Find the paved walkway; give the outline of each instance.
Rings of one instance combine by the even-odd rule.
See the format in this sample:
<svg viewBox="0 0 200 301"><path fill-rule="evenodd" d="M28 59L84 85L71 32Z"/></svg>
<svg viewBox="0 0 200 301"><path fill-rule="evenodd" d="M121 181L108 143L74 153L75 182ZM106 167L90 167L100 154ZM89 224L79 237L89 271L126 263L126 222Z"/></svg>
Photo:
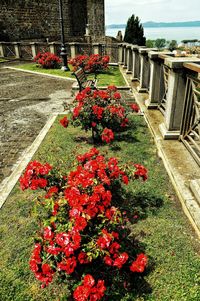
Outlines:
<svg viewBox="0 0 200 301"><path fill-rule="evenodd" d="M45 124L52 112L62 112L63 108L62 103L71 97L71 87L73 82L61 79L57 79L16 71L9 69L5 69L1 67L0 70L0 182L11 174L14 165L24 151L33 141Z"/></svg>

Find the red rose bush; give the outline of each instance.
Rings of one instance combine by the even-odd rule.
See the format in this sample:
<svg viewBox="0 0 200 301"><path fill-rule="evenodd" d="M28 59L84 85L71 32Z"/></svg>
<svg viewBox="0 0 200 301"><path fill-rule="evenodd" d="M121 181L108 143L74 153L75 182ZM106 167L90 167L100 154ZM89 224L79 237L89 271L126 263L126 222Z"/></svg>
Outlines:
<svg viewBox="0 0 200 301"><path fill-rule="evenodd" d="M130 163L123 165L114 157L108 159L94 147L84 154L77 156L75 168L66 175L57 178L55 170L47 163L43 164L36 161L30 162L20 180L21 190L29 189L39 189L44 191L43 196L38 197L37 204L40 229L35 238L35 245L29 263L31 270L43 288L49 285L55 278L65 285L66 279L70 279L69 285L73 299L79 301L100 300L109 295L110 289L113 285L110 277L112 269L118 279L117 286L122 282L122 272L127 281L128 274L134 273L135 275L143 273L147 264L147 258L145 254L138 252L136 247L127 248L125 241L128 237L127 227L128 219L125 212L121 213L120 208L114 205L114 194L123 185L128 185L130 180L138 179L147 180L147 170L142 165Z"/></svg>
<svg viewBox="0 0 200 301"><path fill-rule="evenodd" d="M76 95L75 99L71 105L66 107L71 112L70 118L72 126L81 126L85 131L92 130L92 135L94 142L98 142L102 141L108 143L112 142L114 140L116 131L117 132L123 131L127 128L129 120L128 119L128 114L130 111L130 107L126 105L120 94L115 86L108 86L107 90L93 90L89 87L83 90ZM59 122L65 127L66 127L63 123L63 119Z"/></svg>
<svg viewBox="0 0 200 301"><path fill-rule="evenodd" d="M87 55L79 55L74 58L70 59L69 62L73 67L73 70L76 71L79 67L83 68L85 72L90 73L94 73L101 72L107 69L110 59L110 57L106 55L104 56L102 56L98 54L93 54L89 56Z"/></svg>
<svg viewBox="0 0 200 301"><path fill-rule="evenodd" d="M40 52L35 56L34 60L38 65L40 67L46 69L56 69L60 67L61 63L61 59L56 55L49 52L41 53Z"/></svg>

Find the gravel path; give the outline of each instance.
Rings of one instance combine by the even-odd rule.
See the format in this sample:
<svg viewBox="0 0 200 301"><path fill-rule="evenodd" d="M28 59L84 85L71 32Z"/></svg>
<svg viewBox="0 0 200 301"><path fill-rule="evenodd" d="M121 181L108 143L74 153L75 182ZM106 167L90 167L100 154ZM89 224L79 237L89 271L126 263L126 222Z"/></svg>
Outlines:
<svg viewBox="0 0 200 301"><path fill-rule="evenodd" d="M4 178L9 176L14 165L22 153L34 140L48 119L52 112L62 112L63 108L62 103L71 97L71 91L72 81L57 79L16 71L9 69L0 68L0 183Z"/></svg>

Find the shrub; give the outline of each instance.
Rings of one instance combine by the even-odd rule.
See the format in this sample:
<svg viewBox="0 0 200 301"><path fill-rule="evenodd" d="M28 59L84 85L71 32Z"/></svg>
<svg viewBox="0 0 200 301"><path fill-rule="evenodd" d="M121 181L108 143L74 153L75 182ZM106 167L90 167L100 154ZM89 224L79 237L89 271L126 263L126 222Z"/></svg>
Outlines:
<svg viewBox="0 0 200 301"><path fill-rule="evenodd" d="M116 158L107 158L95 148L91 148L87 153L77 156L74 170L63 176L55 176L58 174L48 163L42 164L36 161L30 162L24 174L20 179L20 184L22 191L29 188L33 190L40 189L44 191L43 196L38 197L34 211L38 218L40 228L35 238L35 244L29 264L34 276L42 283L41 288L48 286L55 278L64 285L69 278L68 287L73 295L74 300L100 300L105 295L113 295L113 283L117 280L116 286L124 287L124 281L131 281L132 273L138 274L143 273L147 264L147 258L144 253L138 252L137 247L128 242L128 232L127 227L128 219L125 212L121 212L119 208L113 205L113 196L117 189L119 192L122 185L127 185L131 179L147 179L147 171L142 165L130 163L122 166ZM111 270L114 270L115 277L111 277Z"/></svg>
<svg viewBox="0 0 200 301"><path fill-rule="evenodd" d="M93 54L89 56L87 55L79 55L74 58L70 60L69 59L69 64L70 64L74 67L74 71L76 71L78 68L79 67L83 68L85 72L91 73L95 73L100 72L108 68L108 64L110 59L109 56L101 56L98 54Z"/></svg>
<svg viewBox="0 0 200 301"><path fill-rule="evenodd" d="M40 67L46 69L54 69L59 68L61 63L61 59L57 56L56 55L49 52L41 53L40 52L35 56L34 60L39 66Z"/></svg>
<svg viewBox="0 0 200 301"><path fill-rule="evenodd" d="M120 94L115 86L108 86L107 91L99 90L92 90L91 88L87 88L77 94L75 99L72 105L65 107L70 110L71 114L70 116L71 122L74 126L81 126L85 131L92 130L92 135L94 142L104 141L107 143L111 142L114 138L114 133L122 131L127 128L128 124L128 120L127 116L130 110L129 108L122 99ZM130 107L135 111L138 112L140 108L135 104ZM63 118L60 122L63 124Z"/></svg>

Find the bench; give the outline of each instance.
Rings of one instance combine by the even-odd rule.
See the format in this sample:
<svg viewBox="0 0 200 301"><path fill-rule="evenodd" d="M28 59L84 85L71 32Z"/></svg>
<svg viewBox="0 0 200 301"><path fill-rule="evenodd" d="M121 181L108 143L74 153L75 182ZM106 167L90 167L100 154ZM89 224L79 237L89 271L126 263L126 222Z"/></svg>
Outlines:
<svg viewBox="0 0 200 301"><path fill-rule="evenodd" d="M89 87L93 89L97 89L96 88L97 81L96 74L94 79L90 79L88 80L83 68L81 68L79 67L76 71L72 73L75 76L79 86L79 91L81 91L87 87Z"/></svg>

